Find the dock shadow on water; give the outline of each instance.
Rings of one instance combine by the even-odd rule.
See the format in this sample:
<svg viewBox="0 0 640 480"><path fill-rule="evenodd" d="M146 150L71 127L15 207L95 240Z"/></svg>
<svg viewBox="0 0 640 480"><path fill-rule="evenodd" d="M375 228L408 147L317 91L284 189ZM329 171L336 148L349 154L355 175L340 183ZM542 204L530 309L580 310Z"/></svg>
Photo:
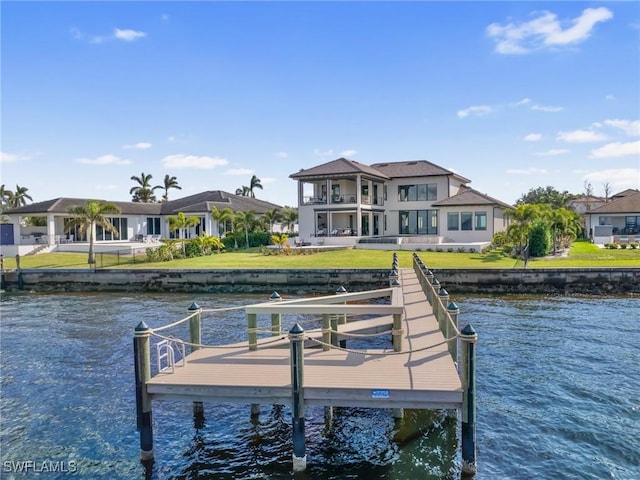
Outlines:
<svg viewBox="0 0 640 480"><path fill-rule="evenodd" d="M196 429L193 423L182 426L182 454L169 461L162 450L179 448L179 441L157 432L166 439L157 442L158 458L164 459L147 470L146 478L231 480L242 479L277 479L292 478L301 480L376 479L400 480L417 479L448 479L461 478L457 455L457 429L455 412L416 410L406 410L403 420L394 420L389 409L369 409L334 407L333 426L329 429L325 426L323 407L307 407L306 412L306 427L308 467L304 472L293 473L291 469L291 413L289 407L280 405L262 405L260 417L250 418L250 405L204 403L204 421L196 420L201 428ZM191 427L192 439L185 442L186 431ZM165 402L165 407L181 407Z"/></svg>

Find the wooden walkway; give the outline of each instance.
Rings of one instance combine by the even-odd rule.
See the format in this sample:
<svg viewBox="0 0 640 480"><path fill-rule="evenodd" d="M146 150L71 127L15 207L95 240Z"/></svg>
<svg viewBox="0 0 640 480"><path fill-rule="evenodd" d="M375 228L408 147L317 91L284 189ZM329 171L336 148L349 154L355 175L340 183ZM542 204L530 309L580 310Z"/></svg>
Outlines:
<svg viewBox="0 0 640 480"><path fill-rule="evenodd" d="M404 307L402 325L402 352L396 354L391 350L368 350L363 353L336 349L325 351L311 340L305 340L303 402L308 405L343 406L381 408L439 408L456 409L462 407L463 390L457 371L446 344L437 345L445 340L413 269L401 269L399 273ZM146 382L146 390L152 400L175 399L223 403L280 404L290 405L292 397L289 340L285 339L250 351L246 342L232 348L219 349L203 348L188 355L186 365L177 365L173 373L160 373ZM378 332L391 330L393 315L383 315L373 319L354 321L339 326L340 332ZM307 337L322 339L321 329L304 331Z"/></svg>

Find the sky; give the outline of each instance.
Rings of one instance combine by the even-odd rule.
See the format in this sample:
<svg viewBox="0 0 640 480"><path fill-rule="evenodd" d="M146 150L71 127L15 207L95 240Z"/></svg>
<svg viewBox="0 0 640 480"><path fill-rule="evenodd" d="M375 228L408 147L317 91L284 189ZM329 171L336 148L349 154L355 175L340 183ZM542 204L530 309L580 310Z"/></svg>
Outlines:
<svg viewBox="0 0 640 480"><path fill-rule="evenodd" d="M169 190L170 200L212 189L233 193L256 175L265 188L256 191L257 198L285 206L297 206L297 184L288 175L343 156L362 163L426 160L466 177L474 189L511 204L532 189L546 186L576 194L584 193L587 182L595 195L603 195L607 183L611 194L640 186L640 2L456 2L413 1L409 2L266 2L118 2L0 2L1 64L0 182L8 188L26 187L34 202L63 197L129 201L133 175L152 174L152 185L161 185L166 174L176 177L183 190Z"/></svg>

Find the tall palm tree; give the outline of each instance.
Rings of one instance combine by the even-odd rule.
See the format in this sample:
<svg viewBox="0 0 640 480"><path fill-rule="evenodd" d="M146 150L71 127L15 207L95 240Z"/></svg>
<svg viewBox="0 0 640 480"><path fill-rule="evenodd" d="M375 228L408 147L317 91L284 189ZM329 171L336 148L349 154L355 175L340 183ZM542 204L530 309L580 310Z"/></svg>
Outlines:
<svg viewBox="0 0 640 480"><path fill-rule="evenodd" d="M287 228L289 232L293 231L294 227L298 220L298 213L297 209L291 208L286 208L282 214L282 221Z"/></svg>
<svg viewBox="0 0 640 480"><path fill-rule="evenodd" d="M9 206L12 208L16 208L27 204L27 199L32 202L32 197L26 193L29 189L26 187L21 187L18 185L16 185L16 191L10 194L9 201Z"/></svg>
<svg viewBox="0 0 640 480"><path fill-rule="evenodd" d="M154 189L159 188L163 188L164 192L162 199L163 203L168 201L168 191L172 188L181 190L181 188L178 184L177 177L166 174L164 178L164 185L160 186L154 187Z"/></svg>
<svg viewBox="0 0 640 480"><path fill-rule="evenodd" d="M538 206L533 204L522 204L514 208L508 209L504 212L509 218L511 223L510 224L507 231L507 235L519 244L519 252L522 253L524 248L528 243L529 234L533 226L534 221L540 217L540 211Z"/></svg>
<svg viewBox="0 0 640 480"><path fill-rule="evenodd" d="M214 205L211 210L211 214L213 219L217 222L218 238L221 237L221 226L223 232L226 231L225 227L227 222L232 220L234 216L234 212L228 206L220 210Z"/></svg>
<svg viewBox="0 0 640 480"><path fill-rule="evenodd" d="M250 180L249 189L249 195L251 198L255 198L255 196L254 189L258 189L262 190L263 188L261 181L256 175L253 175Z"/></svg>
<svg viewBox="0 0 640 480"><path fill-rule="evenodd" d="M263 213L263 217L268 223L269 230L270 234L273 230L273 224L281 219L281 213L279 209L278 208L274 208L274 209L266 211L267 212Z"/></svg>
<svg viewBox="0 0 640 480"><path fill-rule="evenodd" d="M186 252L183 234L185 229L190 226L197 226L200 222L200 218L195 216L188 217L182 212L180 212L176 215L167 217L169 224L169 231L172 232L178 231L179 235L182 244L183 256Z"/></svg>
<svg viewBox="0 0 640 480"><path fill-rule="evenodd" d="M151 187L151 183L152 175L143 173L142 171L141 176L131 176L131 179L138 183L138 185L131 188L129 193L133 195L132 202L148 203L152 203L156 201L156 198L153 192L158 188L163 188L160 186Z"/></svg>
<svg viewBox="0 0 640 480"><path fill-rule="evenodd" d="M9 201L12 196L13 196L13 192L7 189L6 189L4 184L3 183L0 187L0 207L4 207L9 205Z"/></svg>
<svg viewBox="0 0 640 480"><path fill-rule="evenodd" d="M240 211L235 213L235 218L241 228L243 228L245 233L246 248L249 248L249 232L255 228L257 221L255 214L251 209L247 211Z"/></svg>
<svg viewBox="0 0 640 480"><path fill-rule="evenodd" d="M95 226L99 226L118 237L118 232L105 215L110 214L116 214L121 212L120 208L115 205L95 200L90 200L84 205L72 206L68 211L73 217L66 225L66 229L67 233L73 229L77 228L80 235L88 234L89 243L88 264L95 264L94 243L94 232Z"/></svg>

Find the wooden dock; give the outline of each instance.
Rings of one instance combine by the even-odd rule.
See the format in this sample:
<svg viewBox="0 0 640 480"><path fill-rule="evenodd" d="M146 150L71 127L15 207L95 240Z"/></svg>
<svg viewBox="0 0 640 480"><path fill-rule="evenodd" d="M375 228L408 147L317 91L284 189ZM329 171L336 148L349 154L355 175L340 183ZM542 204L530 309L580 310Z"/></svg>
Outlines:
<svg viewBox="0 0 640 480"><path fill-rule="evenodd" d="M396 269L398 281L387 289L306 299L264 303L244 307L248 320L248 342L208 348L200 343L200 314L191 318L197 318L197 334L191 336L191 354L154 376L139 376L142 389L139 411L150 411L152 400L184 400L200 402L292 405L294 420L294 470L295 466L295 410L300 412L304 426L304 405L312 405L378 408L454 409L465 412L465 381L458 373L456 344L464 337L457 329L457 313L453 318L447 311L448 293L444 303L437 298L438 283L431 284L432 273L418 263L414 263L414 268ZM292 313L317 314L323 317L322 327L303 330L297 324L299 335L288 335L279 328L280 315ZM388 335L391 348L381 349L353 350L349 348L351 338L363 338L369 335ZM256 317L261 314L271 315L273 329L271 336L258 339ZM388 303L363 304L361 300L388 296ZM137 370L151 370L142 360L137 360ZM302 346L296 354L292 345L294 336ZM145 326L149 330L137 332L166 339ZM145 346L137 347L137 351L149 351L149 342ZM364 313L367 319L353 320L354 316L361 318ZM298 354L299 361L291 360Z"/></svg>

